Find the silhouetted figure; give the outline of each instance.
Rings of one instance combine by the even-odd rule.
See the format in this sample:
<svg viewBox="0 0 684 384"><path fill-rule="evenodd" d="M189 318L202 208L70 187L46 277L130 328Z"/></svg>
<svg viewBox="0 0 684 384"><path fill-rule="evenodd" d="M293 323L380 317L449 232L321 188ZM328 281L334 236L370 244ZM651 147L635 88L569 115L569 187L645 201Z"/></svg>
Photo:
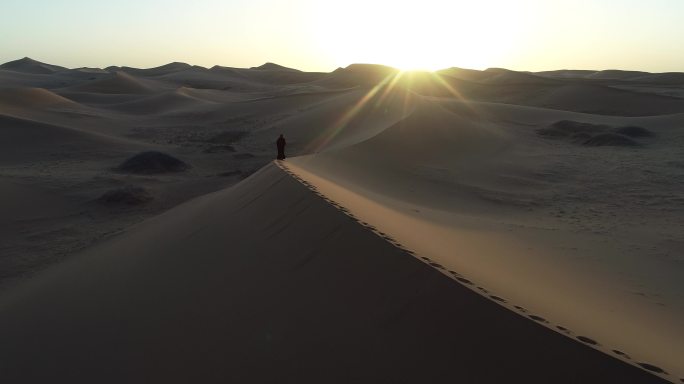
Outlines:
<svg viewBox="0 0 684 384"><path fill-rule="evenodd" d="M280 160L284 160L285 158L285 151L286 141L284 138L282 134L281 134L277 140L276 145L277 143L277 152L278 150L277 159Z"/></svg>

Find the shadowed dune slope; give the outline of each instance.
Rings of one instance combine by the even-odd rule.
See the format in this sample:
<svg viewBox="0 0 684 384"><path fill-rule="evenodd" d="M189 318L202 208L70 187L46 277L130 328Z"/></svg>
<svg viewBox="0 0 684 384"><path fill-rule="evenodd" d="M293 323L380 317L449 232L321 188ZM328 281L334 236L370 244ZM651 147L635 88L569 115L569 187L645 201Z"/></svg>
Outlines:
<svg viewBox="0 0 684 384"><path fill-rule="evenodd" d="M132 114L154 114L168 112L177 113L186 110L202 110L203 108L211 106L216 104L195 97L186 92L182 89L153 95L130 101L112 105L108 108Z"/></svg>
<svg viewBox="0 0 684 384"><path fill-rule="evenodd" d="M202 382L403 383L462 381L484 383L516 382L543 383L611 382L656 383L662 380L549 330L479 296L381 239L324 201L274 165L269 165L236 187L201 197L145 222L128 233L100 245L44 273L0 299L0 370L5 381L28 383L51 381L82 383Z"/></svg>
<svg viewBox="0 0 684 384"><path fill-rule="evenodd" d="M132 150L139 148L140 144L124 139L57 125L43 123L31 120L0 114L0 163L20 163L30 161L39 161L48 159L54 161L50 156L60 156L73 155L79 152L91 153L91 151L99 150L101 154L107 153L113 150Z"/></svg>
<svg viewBox="0 0 684 384"><path fill-rule="evenodd" d="M537 105L549 108L554 108L579 112L607 115L630 116L642 116L670 114L684 111L684 99L622 90L598 85L572 84L552 89L539 98L533 99L532 103L523 101L519 104Z"/></svg>

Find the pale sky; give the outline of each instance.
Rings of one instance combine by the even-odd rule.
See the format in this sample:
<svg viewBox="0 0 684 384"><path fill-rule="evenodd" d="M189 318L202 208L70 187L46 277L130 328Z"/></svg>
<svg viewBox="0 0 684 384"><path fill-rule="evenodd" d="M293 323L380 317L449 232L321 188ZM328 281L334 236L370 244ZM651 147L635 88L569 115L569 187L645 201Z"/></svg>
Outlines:
<svg viewBox="0 0 684 384"><path fill-rule="evenodd" d="M353 63L379 63L406 69L436 69L454 66L479 69L501 67L517 70L586 69L621 69L657 72L684 71L684 0L456 0L446 1L348 0L326 1L304 0L106 0L0 0L0 63L28 56L37 60L68 67L105 67L111 65L151 67L177 61L210 67L216 65L248 67L270 62L309 71L328 71Z"/></svg>

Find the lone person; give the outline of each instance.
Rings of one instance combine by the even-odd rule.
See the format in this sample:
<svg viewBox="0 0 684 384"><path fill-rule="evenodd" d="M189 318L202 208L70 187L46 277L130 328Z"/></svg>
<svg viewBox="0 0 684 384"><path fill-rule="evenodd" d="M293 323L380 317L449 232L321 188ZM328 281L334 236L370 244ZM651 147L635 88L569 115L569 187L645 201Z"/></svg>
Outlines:
<svg viewBox="0 0 684 384"><path fill-rule="evenodd" d="M284 160L285 158L285 151L286 141L282 134L281 134L277 140L276 145L277 143L277 152L278 150L277 159L280 160Z"/></svg>

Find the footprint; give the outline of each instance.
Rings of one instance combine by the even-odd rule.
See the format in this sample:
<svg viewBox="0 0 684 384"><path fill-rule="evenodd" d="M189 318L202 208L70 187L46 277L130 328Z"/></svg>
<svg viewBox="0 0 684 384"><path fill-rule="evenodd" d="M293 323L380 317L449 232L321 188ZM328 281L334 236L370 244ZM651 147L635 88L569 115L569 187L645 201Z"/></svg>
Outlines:
<svg viewBox="0 0 684 384"><path fill-rule="evenodd" d="M473 284L470 280L460 277L456 277L457 280L466 284L472 285Z"/></svg>
<svg viewBox="0 0 684 384"><path fill-rule="evenodd" d="M524 313L528 312L527 309L523 308L525 307L518 306L516 306L514 307Z"/></svg>
<svg viewBox="0 0 684 384"><path fill-rule="evenodd" d="M570 330L562 326L556 326L557 329L565 333L570 333Z"/></svg>
<svg viewBox="0 0 684 384"><path fill-rule="evenodd" d="M477 289L486 294L490 293L489 292L489 291L482 287L479 287L478 285Z"/></svg>
<svg viewBox="0 0 684 384"><path fill-rule="evenodd" d="M453 275L456 276L461 276L460 274L454 271L450 270L448 272Z"/></svg>
<svg viewBox="0 0 684 384"><path fill-rule="evenodd" d="M431 261L431 259L427 257L422 257L420 258L426 261Z"/></svg>
<svg viewBox="0 0 684 384"><path fill-rule="evenodd" d="M585 336L577 336L576 338L581 341L587 344L594 345L599 345L598 342L592 339Z"/></svg>
<svg viewBox="0 0 684 384"><path fill-rule="evenodd" d="M540 322L549 324L548 323L548 322L545 318L535 315L529 315L530 318L534 320Z"/></svg>
<svg viewBox="0 0 684 384"><path fill-rule="evenodd" d="M667 372L661 368L647 363L637 363L638 365L647 370L654 372L663 374L667 374Z"/></svg>
<svg viewBox="0 0 684 384"><path fill-rule="evenodd" d="M439 264L434 262L430 262L429 265L436 268L440 269L444 269L444 267L443 266Z"/></svg>
<svg viewBox="0 0 684 384"><path fill-rule="evenodd" d="M488 296L494 300L505 303L507 302L506 300L500 297L493 295Z"/></svg>
<svg viewBox="0 0 684 384"><path fill-rule="evenodd" d="M619 350L612 350L612 352L627 359L631 359L631 357L625 353Z"/></svg>

